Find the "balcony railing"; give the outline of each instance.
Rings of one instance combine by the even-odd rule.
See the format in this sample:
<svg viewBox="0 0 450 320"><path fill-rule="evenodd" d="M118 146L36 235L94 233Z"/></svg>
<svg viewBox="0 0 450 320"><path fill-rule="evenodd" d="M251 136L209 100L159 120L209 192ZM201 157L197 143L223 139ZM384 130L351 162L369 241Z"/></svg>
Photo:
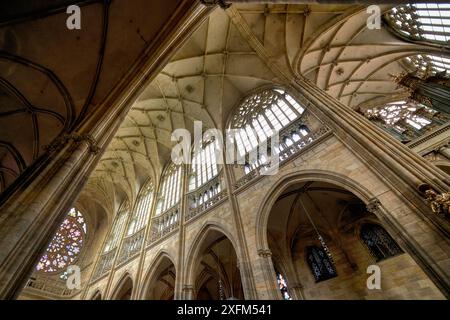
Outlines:
<svg viewBox="0 0 450 320"><path fill-rule="evenodd" d="M113 262L117 249L115 248L114 248L100 257L100 260L94 273L93 280L94 281L98 279L110 270L111 270Z"/></svg>
<svg viewBox="0 0 450 320"><path fill-rule="evenodd" d="M179 215L180 217L179 203L162 214L153 218L151 222L151 233L149 243L153 243L172 231L176 229L179 225Z"/></svg>
<svg viewBox="0 0 450 320"><path fill-rule="evenodd" d="M27 283L25 288L33 290L42 291L42 292L64 297L68 297L73 295L77 293L78 291L74 289L68 289L67 285L65 281L60 279L57 280L46 277L39 277L37 278L30 278Z"/></svg>
<svg viewBox="0 0 450 320"><path fill-rule="evenodd" d="M129 236L124 239L122 247L119 255L118 262L119 264L125 261L135 254L139 252L142 247L145 235L145 228L142 228L142 229L134 234Z"/></svg>
<svg viewBox="0 0 450 320"><path fill-rule="evenodd" d="M278 154L280 166L296 156L306 147L317 141L321 138L326 136L331 132L329 128L322 123L318 123L314 126L311 125L310 116L311 116L307 110L301 117L279 132L279 147L275 149ZM242 166L245 173L234 185L235 189L238 189L247 184L257 177L261 175L262 172L269 168L268 164L261 162L256 162L258 163L248 164ZM315 127L315 130L310 128Z"/></svg>
<svg viewBox="0 0 450 320"><path fill-rule="evenodd" d="M189 193L188 194L188 211L185 220L187 221L200 214L204 212L222 200L226 198L227 194L224 189L223 176L223 170L218 175L206 183L204 185Z"/></svg>

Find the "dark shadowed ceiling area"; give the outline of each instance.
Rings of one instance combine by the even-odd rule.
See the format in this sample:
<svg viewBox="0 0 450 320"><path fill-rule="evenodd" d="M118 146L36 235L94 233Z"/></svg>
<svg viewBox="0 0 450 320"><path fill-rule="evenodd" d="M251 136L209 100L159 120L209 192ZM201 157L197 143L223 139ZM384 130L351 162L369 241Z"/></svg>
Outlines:
<svg viewBox="0 0 450 320"><path fill-rule="evenodd" d="M46 151L46 147L61 133L72 131L91 112L99 105L138 59L168 21L181 1L177 0L154 1L142 0L112 1L3 1L0 6L0 192L10 185L20 174ZM67 15L65 6L70 2L81 4L81 30L69 30L66 26Z"/></svg>

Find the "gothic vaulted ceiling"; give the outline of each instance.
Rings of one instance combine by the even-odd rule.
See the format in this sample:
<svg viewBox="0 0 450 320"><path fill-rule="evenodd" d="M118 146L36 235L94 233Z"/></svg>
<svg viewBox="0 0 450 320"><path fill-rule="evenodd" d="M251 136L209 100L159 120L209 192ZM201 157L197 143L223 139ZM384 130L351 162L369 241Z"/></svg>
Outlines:
<svg viewBox="0 0 450 320"><path fill-rule="evenodd" d="M202 121L203 128L212 127L223 128L234 106L252 89L274 83L282 83L284 79L302 76L306 77L351 108L356 109L405 95L391 80L389 74L397 74L406 69L400 60L407 56L423 52L440 51L402 41L394 36L383 26L378 30L366 29L367 12L364 6L335 5L235 4L226 10L217 8L184 45L156 78L144 91L128 115L90 178L82 198L95 198L103 203L109 203L109 212L114 211L119 203L127 197L133 202L144 181L149 178L157 180L170 157L171 148L175 144L170 138L174 129L185 128L192 132L194 120ZM123 59L133 47L122 45L117 52L117 59ZM123 64L111 62L111 68L117 68ZM78 102L83 105L83 100L80 96Z"/></svg>
<svg viewBox="0 0 450 320"><path fill-rule="evenodd" d="M81 8L81 30L69 30L66 26L66 6L69 1L60 1L17 1L0 4L0 193L13 182L24 170L46 152L45 146L51 143L60 133L71 131L91 112L99 105L164 26L180 2L176 0L154 1L141 0L113 1L77 1Z"/></svg>

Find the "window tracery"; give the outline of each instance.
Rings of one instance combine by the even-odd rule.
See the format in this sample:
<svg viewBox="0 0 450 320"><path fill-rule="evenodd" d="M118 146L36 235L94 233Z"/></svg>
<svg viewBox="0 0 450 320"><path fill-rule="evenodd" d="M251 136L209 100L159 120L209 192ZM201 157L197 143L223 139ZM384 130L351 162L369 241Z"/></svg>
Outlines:
<svg viewBox="0 0 450 320"><path fill-rule="evenodd" d="M449 44L450 36L450 3L411 3L395 7L386 14L385 17L391 27L401 35L415 41L425 41L443 44Z"/></svg>
<svg viewBox="0 0 450 320"><path fill-rule="evenodd" d="M210 141L202 148L198 150L194 150L192 160L192 164L190 176L189 181L189 191L195 190L209 181L218 175L219 171L219 167L217 163L216 155L215 151L219 148L218 141L214 140L215 141Z"/></svg>
<svg viewBox="0 0 450 320"><path fill-rule="evenodd" d="M154 196L153 182L150 179L144 186L141 191L139 195L135 206L134 211L129 224L127 232L127 236L132 235L141 230L145 227L148 221L150 213L152 203Z"/></svg>
<svg viewBox="0 0 450 320"><path fill-rule="evenodd" d="M385 229L378 225L372 224L363 224L360 230L360 236L362 240L370 252L377 262L402 253L404 252L402 250L387 232Z"/></svg>
<svg viewBox="0 0 450 320"><path fill-rule="evenodd" d="M156 216L166 211L174 206L179 202L181 195L181 167L171 163L164 173L161 186L160 185L159 197L156 209Z"/></svg>
<svg viewBox="0 0 450 320"><path fill-rule="evenodd" d="M449 120L447 116L440 113L422 104L411 101L395 101L387 104L381 107L372 108L365 111L365 115L367 118L380 126L403 142L407 142L442 124Z"/></svg>
<svg viewBox="0 0 450 320"><path fill-rule="evenodd" d="M119 243L123 233L125 229L126 223L129 213L129 204L127 200L120 208L114 221L114 223L107 240L103 252L106 253L116 249Z"/></svg>
<svg viewBox="0 0 450 320"><path fill-rule="evenodd" d="M239 129L235 137L236 145L239 159L245 158L247 154L255 150L262 143L267 141L276 133L292 125L295 121L301 117L305 110L289 93L282 89L275 89L271 88L251 95L244 100L240 105L236 113L231 120L230 129ZM310 131L308 127L303 124L293 126L289 134L284 136L274 151L279 154L303 137L307 136ZM246 159L244 170L246 174L258 167L266 163L269 159L263 155L258 155L257 160L251 163Z"/></svg>
<svg viewBox="0 0 450 320"><path fill-rule="evenodd" d="M333 278L337 276L337 273L334 265L327 254L322 248L315 246L308 246L306 250L307 261L310 268L317 283L318 282Z"/></svg>
<svg viewBox="0 0 450 320"><path fill-rule="evenodd" d="M85 219L81 212L74 208L72 208L69 212L64 220L59 227L56 233L47 248L45 252L41 257L36 267L36 271L41 271L47 273L52 273L64 270L74 262L76 261L79 256L85 240L87 229ZM64 279L67 277L67 273L63 272L60 277Z"/></svg>
<svg viewBox="0 0 450 320"><path fill-rule="evenodd" d="M412 70L416 70L421 73L426 74L432 74L444 72L449 73L450 67L450 57L436 55L426 54L420 54L404 58L406 63Z"/></svg>

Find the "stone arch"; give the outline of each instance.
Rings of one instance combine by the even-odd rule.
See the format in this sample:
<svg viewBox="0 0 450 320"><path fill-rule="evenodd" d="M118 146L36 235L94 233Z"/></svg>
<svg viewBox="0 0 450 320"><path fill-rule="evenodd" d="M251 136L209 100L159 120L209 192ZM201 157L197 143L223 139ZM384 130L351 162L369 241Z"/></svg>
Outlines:
<svg viewBox="0 0 450 320"><path fill-rule="evenodd" d="M110 299L113 300L129 300L131 299L134 287L134 283L130 274L131 273L125 272L123 276L121 278L117 283L113 292Z"/></svg>
<svg viewBox="0 0 450 320"><path fill-rule="evenodd" d="M239 262L242 261L243 254L241 249L238 245L232 232L220 222L215 220L205 222L192 243L187 255L185 271L185 283L193 290L200 288L194 288L196 281L196 274L197 268L200 262L199 259L206 247L209 243L208 236L215 232L222 235L230 242L236 256L238 268L240 272L240 277L242 284L242 288L245 293L248 286L246 278L243 275L242 264Z"/></svg>
<svg viewBox="0 0 450 320"><path fill-rule="evenodd" d="M149 291L153 284L158 281L157 277L160 275L158 273L165 270L161 270L162 266L164 269L164 263L167 262L173 266L175 273L176 278L176 274L177 266L175 263L175 259L165 250L161 250L156 256L150 266L144 277L144 281L141 288L139 296L140 299L145 300L150 295ZM174 279L173 289L175 292L175 278Z"/></svg>
<svg viewBox="0 0 450 320"><path fill-rule="evenodd" d="M331 183L341 187L353 193L357 197L367 204L375 197L363 186L356 182L340 174L334 172L322 170L306 170L308 171L291 173L281 177L274 184L270 193L265 196L257 211L256 232L256 238L257 250L268 250L268 242L266 230L271 209L275 202L285 189L292 185L312 180Z"/></svg>
<svg viewBox="0 0 450 320"><path fill-rule="evenodd" d="M102 296L103 297L101 292L100 289L97 289L94 293L93 295L92 293L90 300L102 300Z"/></svg>
<svg viewBox="0 0 450 320"><path fill-rule="evenodd" d="M272 191L265 196L261 202L257 212L256 225L256 244L260 257L272 257L268 233L271 214L276 202L284 192L295 185L304 186L308 182L314 182L333 185L352 195L363 207L369 218L365 220L357 220L361 223L366 222L374 223L386 230L406 255L386 263L395 265L395 260L417 269L417 263L423 268L420 276L434 292L438 296L436 289L430 280L423 272L427 270L420 255L413 247L409 235L396 222L369 190L355 181L336 173L323 170L306 170L285 175L273 183ZM360 290L351 291L352 285L348 280L352 278L359 266L364 268L370 261L366 258L371 254L367 252L361 252L362 246L356 245L355 239L360 237L345 238L346 246L351 245L350 259L347 255L348 249L341 247L340 239L336 243L334 237L325 241L339 257L341 271L346 268L342 278L348 288L345 293L353 299L363 292L362 296L372 294L367 292L361 286ZM270 259L262 259L263 276L270 296L274 298L279 297L276 281L274 277L274 267ZM302 275L306 274L302 267L298 272L298 278L302 282L297 284L296 297L304 297L303 284L306 279L300 279ZM303 239L301 245L294 250L300 250L298 256L304 258L305 239ZM306 278L309 296L313 290L312 281ZM356 220L352 220L348 227L341 230L334 230L335 235L344 229L350 231ZM389 275L386 281L395 281L397 275L393 273ZM299 261L298 263L294 261L297 266L306 264ZM334 211L341 218L342 212ZM318 245L320 237L314 240ZM330 298L335 293L330 290ZM317 278L315 282L323 282ZM324 288L321 283L319 290ZM346 261L345 265L340 261ZM328 298L325 294L322 298ZM357 258L355 263L355 253ZM333 285L326 289L332 288ZM313 280L311 276L307 276Z"/></svg>

